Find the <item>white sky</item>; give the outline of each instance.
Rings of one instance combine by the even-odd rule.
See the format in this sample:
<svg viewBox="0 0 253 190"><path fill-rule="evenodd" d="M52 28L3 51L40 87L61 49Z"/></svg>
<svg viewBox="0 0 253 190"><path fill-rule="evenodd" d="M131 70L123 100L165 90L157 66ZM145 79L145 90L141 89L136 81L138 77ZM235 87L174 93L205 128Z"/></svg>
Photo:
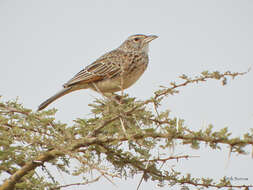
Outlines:
<svg viewBox="0 0 253 190"><path fill-rule="evenodd" d="M40 103L58 91L64 83L80 70L106 52L118 47L128 36L136 33L153 34L160 36L150 45L150 61L149 68L135 85L127 90L130 95L142 99L150 97L153 91L161 85L168 86L170 81L175 81L176 77L184 73L192 76L204 70L235 71L245 71L253 64L253 1L247 0L151 0L128 1L118 0L94 1L74 0L0 0L0 93L5 100L14 99L18 96L24 106L35 110ZM164 101L164 108L169 108L174 115L185 119L189 127L196 130L202 127L206 124L213 123L216 129L227 127L237 136L249 131L253 123L253 92L252 88L253 76L252 72L233 81L229 81L227 86L222 87L219 82L211 81L202 85L196 85L183 89L179 95L170 97ZM191 172L198 177L220 177L225 175L229 176L249 178L249 180L240 182L253 184L253 162L249 155L245 156L232 156L228 165L228 148L224 147L224 153L212 150L203 146L203 150L193 151L176 148L175 153L198 155L202 157L178 162L178 168L186 173ZM66 96L53 103L50 108L55 107L59 110L56 115L59 120L69 123L77 117L86 117L89 113L88 105L98 94L89 90L83 90ZM70 188L75 190L80 189L96 189L100 188L115 189L125 189L136 188L140 178L140 176L132 180L124 181L116 181L117 187L113 186L105 180L88 186ZM143 183L140 189L155 189L156 185L152 183ZM67 183L72 183L73 179L63 179Z"/></svg>

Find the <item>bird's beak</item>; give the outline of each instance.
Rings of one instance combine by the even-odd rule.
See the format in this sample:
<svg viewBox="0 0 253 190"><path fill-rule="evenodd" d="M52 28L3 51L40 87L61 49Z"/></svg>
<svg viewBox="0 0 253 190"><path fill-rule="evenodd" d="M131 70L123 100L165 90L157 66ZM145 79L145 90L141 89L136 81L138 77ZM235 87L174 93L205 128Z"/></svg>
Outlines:
<svg viewBox="0 0 253 190"><path fill-rule="evenodd" d="M155 35L150 35L148 36L144 39L145 43L148 43L157 38L159 37Z"/></svg>

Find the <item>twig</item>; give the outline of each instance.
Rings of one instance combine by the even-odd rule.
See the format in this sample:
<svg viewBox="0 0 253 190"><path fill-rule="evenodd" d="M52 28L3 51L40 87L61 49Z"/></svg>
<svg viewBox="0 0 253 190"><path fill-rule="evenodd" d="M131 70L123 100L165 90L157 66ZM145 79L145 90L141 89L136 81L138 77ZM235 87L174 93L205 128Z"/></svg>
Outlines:
<svg viewBox="0 0 253 190"><path fill-rule="evenodd" d="M50 188L50 190L55 190L68 187L73 186L85 185L96 182L102 177L100 176L98 176L98 177L92 180L81 183L76 183L70 184L59 186L55 188Z"/></svg>
<svg viewBox="0 0 253 190"><path fill-rule="evenodd" d="M146 173L145 171L144 171L141 179L137 187L137 190L139 190L139 188L143 180ZM149 159L145 167L146 170L149 163Z"/></svg>
<svg viewBox="0 0 253 190"><path fill-rule="evenodd" d="M181 156L170 156L166 158L159 158L147 160L141 160L144 162L155 162L159 161L161 162L165 162L169 160L175 160L179 161L177 160L182 159L194 158L201 157L199 156L193 156L187 155L183 155Z"/></svg>
<svg viewBox="0 0 253 190"><path fill-rule="evenodd" d="M123 120L122 121L122 117L120 117L121 126L123 131L126 136L127 136L126 131Z"/></svg>

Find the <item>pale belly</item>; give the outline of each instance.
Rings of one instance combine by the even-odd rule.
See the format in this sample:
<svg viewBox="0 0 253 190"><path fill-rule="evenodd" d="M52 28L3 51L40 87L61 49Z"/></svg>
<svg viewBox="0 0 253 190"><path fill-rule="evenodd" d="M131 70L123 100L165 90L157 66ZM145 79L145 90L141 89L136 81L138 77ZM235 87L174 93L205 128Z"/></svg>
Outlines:
<svg viewBox="0 0 253 190"><path fill-rule="evenodd" d="M100 81L96 82L97 83L90 84L90 88L96 91L99 91L103 93L111 93L123 90L128 88L134 84L141 76L143 74L147 67L147 65L143 65L142 67L130 73L120 76L113 78Z"/></svg>

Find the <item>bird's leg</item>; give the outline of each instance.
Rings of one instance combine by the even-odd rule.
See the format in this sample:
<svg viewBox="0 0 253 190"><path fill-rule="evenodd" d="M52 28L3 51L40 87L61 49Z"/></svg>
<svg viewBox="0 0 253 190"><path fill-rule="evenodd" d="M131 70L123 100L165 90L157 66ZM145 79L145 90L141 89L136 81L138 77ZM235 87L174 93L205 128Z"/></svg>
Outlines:
<svg viewBox="0 0 253 190"><path fill-rule="evenodd" d="M105 93L104 96L110 99L111 100L112 100L118 103L118 104L122 104L121 101L122 97L120 95L113 93Z"/></svg>
<svg viewBox="0 0 253 190"><path fill-rule="evenodd" d="M103 96L109 98L111 100L116 102L117 104L121 104L120 100L121 97L119 95L112 93L104 93L99 89L95 83L92 83L96 90L98 92ZM118 98L119 96L120 98Z"/></svg>
<svg viewBox="0 0 253 190"><path fill-rule="evenodd" d="M119 94L112 93L112 95L113 99L114 99L121 104L122 96L118 95Z"/></svg>

